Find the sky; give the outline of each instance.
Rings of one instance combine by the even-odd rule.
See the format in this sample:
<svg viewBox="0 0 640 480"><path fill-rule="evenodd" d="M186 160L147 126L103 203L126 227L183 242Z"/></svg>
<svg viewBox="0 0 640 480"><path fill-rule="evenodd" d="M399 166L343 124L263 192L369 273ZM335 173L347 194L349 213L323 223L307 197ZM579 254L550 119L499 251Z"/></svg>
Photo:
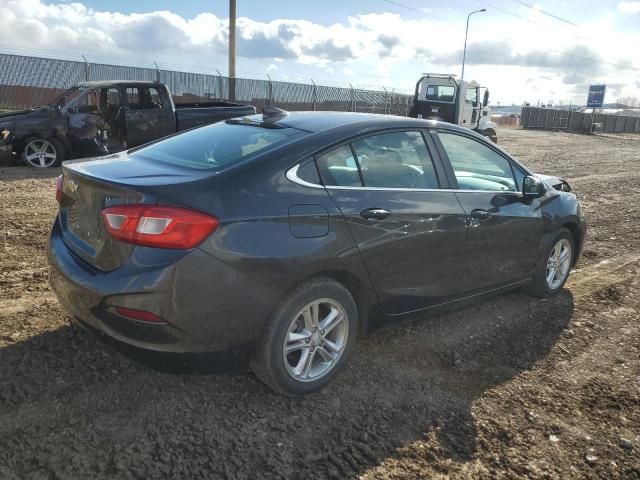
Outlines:
<svg viewBox="0 0 640 480"><path fill-rule="evenodd" d="M589 84L607 84L607 103L624 96L640 96L640 0L568 0L564 1L506 0L317 0L279 1L237 0L237 73L238 77L292 79L323 84L381 88L410 93L422 72L460 74L467 13L485 8L470 19L464 79L477 81L491 90L491 103L520 104L524 102L585 103ZM85 0L80 2L35 0L0 0L0 52L79 58L83 55L91 61L151 66L156 62L163 68L202 72L227 71L228 1L162 0Z"/></svg>

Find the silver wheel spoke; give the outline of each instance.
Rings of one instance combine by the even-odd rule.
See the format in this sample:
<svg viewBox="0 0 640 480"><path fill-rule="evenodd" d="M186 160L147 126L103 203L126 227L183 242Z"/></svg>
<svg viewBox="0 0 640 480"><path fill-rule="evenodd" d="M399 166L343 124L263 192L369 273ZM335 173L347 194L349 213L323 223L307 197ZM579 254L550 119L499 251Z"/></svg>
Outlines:
<svg viewBox="0 0 640 480"><path fill-rule="evenodd" d="M343 318L338 310L332 307L329 314L320 322L320 328L323 332L323 335L326 335L332 330L341 322Z"/></svg>
<svg viewBox="0 0 640 480"><path fill-rule="evenodd" d="M304 349L294 369L294 373L296 376L300 376L303 374L305 366L310 354L310 349Z"/></svg>
<svg viewBox="0 0 640 480"><path fill-rule="evenodd" d="M39 162L41 167L46 167L46 162L44 157L39 157Z"/></svg>
<svg viewBox="0 0 640 480"><path fill-rule="evenodd" d="M52 153L45 153L44 157L45 156L47 158L55 159L56 157L56 155Z"/></svg>
<svg viewBox="0 0 640 480"><path fill-rule="evenodd" d="M299 350L308 346L309 340L311 335L308 331L304 330L301 332L289 332L288 337L287 344L285 348L286 352L289 353Z"/></svg>
<svg viewBox="0 0 640 480"><path fill-rule="evenodd" d="M325 339L324 342L324 348L329 351L336 353L338 353L340 350L339 346L331 340Z"/></svg>
<svg viewBox="0 0 640 480"><path fill-rule="evenodd" d="M326 363L327 362L331 362L335 359L335 354L333 354L325 349L324 347L320 347L317 351Z"/></svg>
<svg viewBox="0 0 640 480"><path fill-rule="evenodd" d="M38 156L38 155L34 153L28 155L25 157L29 160L32 160L39 157Z"/></svg>
<svg viewBox="0 0 640 480"><path fill-rule="evenodd" d="M308 353L305 359L301 376L304 378L309 378L309 377L316 351L310 349L306 351L308 352Z"/></svg>

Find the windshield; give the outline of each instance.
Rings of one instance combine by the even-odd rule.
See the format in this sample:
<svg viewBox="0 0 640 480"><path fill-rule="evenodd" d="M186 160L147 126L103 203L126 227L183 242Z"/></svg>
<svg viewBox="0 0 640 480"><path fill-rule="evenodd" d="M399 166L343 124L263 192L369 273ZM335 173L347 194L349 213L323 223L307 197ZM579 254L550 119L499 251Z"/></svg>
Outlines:
<svg viewBox="0 0 640 480"><path fill-rule="evenodd" d="M64 92L49 103L47 105L56 108L62 108L68 105L72 101L74 100L87 90L87 88L73 87L68 90Z"/></svg>
<svg viewBox="0 0 640 480"><path fill-rule="evenodd" d="M130 158L145 158L196 169L203 169L220 170L238 163L295 138L302 136L305 132L292 128L268 128L259 124L229 120L229 121L195 129L171 137L134 151L130 154Z"/></svg>

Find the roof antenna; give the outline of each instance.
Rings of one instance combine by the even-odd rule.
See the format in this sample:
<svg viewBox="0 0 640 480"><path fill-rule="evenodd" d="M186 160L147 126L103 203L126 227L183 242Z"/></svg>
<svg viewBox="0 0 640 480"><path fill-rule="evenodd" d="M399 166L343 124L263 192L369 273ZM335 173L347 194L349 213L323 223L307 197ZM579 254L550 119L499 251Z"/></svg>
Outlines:
<svg viewBox="0 0 640 480"><path fill-rule="evenodd" d="M262 114L263 118L272 118L283 117L288 115L288 111L275 107L269 106L266 106L262 107Z"/></svg>

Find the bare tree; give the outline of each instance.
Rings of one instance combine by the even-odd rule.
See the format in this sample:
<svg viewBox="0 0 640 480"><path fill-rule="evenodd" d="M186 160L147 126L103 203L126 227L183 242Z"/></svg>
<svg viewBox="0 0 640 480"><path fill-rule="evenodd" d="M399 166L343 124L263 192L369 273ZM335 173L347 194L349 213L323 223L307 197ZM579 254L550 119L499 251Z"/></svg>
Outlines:
<svg viewBox="0 0 640 480"><path fill-rule="evenodd" d="M632 108L636 107L640 107L640 100L638 97L630 96L625 96L617 99L617 103L625 105L628 107Z"/></svg>

